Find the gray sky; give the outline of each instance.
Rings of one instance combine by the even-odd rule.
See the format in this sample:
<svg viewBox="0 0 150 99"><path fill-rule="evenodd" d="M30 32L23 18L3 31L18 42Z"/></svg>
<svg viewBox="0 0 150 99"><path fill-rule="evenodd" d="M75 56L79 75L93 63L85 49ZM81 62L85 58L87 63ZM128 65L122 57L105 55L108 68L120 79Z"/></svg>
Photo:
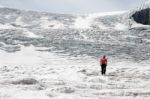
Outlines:
<svg viewBox="0 0 150 99"><path fill-rule="evenodd" d="M77 13L81 14L90 13L107 12L115 11L128 10L135 8L139 6L140 6L141 2L145 1L143 0L0 0L0 5L3 6L14 8L24 9L31 10L42 11L46 12L61 13Z"/></svg>

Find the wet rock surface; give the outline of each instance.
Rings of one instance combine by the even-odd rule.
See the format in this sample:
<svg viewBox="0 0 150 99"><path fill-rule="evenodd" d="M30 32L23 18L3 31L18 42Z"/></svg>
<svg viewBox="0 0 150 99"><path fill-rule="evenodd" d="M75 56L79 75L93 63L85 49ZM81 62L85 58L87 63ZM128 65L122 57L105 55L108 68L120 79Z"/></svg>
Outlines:
<svg viewBox="0 0 150 99"><path fill-rule="evenodd" d="M134 20L138 23L140 23L146 25L150 25L150 8L145 8L147 9L143 9L134 13L132 16Z"/></svg>

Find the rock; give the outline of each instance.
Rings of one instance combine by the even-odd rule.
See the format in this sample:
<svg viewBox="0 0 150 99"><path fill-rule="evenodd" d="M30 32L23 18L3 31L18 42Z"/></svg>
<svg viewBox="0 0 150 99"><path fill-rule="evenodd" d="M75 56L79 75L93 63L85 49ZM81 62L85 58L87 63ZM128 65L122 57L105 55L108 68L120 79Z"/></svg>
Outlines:
<svg viewBox="0 0 150 99"><path fill-rule="evenodd" d="M147 8L136 12L132 15L133 19L138 23L140 23L146 25L150 25L150 8Z"/></svg>

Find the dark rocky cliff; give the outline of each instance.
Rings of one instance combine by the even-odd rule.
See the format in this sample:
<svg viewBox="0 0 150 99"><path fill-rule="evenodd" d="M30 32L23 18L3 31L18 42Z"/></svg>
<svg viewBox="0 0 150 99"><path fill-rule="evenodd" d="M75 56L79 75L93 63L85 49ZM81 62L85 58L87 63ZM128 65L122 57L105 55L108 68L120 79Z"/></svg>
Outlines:
<svg viewBox="0 0 150 99"><path fill-rule="evenodd" d="M133 19L138 23L140 23L146 25L150 25L150 8L147 8L136 12L132 15Z"/></svg>

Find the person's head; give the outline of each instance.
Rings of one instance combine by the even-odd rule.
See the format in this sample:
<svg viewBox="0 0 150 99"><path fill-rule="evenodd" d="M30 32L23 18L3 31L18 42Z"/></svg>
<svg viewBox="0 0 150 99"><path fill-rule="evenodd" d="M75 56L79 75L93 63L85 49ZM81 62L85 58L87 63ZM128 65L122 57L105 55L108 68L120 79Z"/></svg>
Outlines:
<svg viewBox="0 0 150 99"><path fill-rule="evenodd" d="M106 58L105 54L103 57L104 58Z"/></svg>

